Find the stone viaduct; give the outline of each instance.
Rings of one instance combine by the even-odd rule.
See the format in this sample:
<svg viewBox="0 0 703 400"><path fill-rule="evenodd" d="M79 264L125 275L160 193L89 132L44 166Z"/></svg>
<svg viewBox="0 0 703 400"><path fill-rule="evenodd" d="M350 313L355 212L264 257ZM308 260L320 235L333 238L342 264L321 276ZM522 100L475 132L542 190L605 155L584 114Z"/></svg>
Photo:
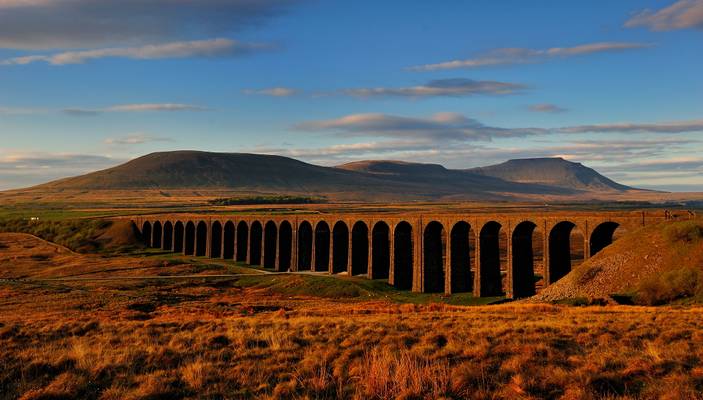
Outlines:
<svg viewBox="0 0 703 400"><path fill-rule="evenodd" d="M188 255L230 259L279 271L315 271L333 274L345 272L349 275L362 275L372 279L386 279L395 288L419 292L442 292L446 293L471 292L476 296L505 296L515 298L534 295L538 279L544 286L554 283L570 271L574 257L587 259L611 243L617 228L629 230L668 219L670 215L662 211L601 212L555 211L551 212L486 214L481 213L453 214L365 214L213 215L177 214L136 217L132 219L148 246ZM536 266L535 259L537 254L541 255L541 265ZM535 279L536 267L541 268L541 277Z"/></svg>

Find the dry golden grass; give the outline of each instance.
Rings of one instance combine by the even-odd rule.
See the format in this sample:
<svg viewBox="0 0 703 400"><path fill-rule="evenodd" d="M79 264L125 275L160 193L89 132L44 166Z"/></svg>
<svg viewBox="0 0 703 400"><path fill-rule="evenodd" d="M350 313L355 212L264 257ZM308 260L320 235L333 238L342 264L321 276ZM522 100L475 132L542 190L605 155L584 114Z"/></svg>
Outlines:
<svg viewBox="0 0 703 400"><path fill-rule="evenodd" d="M78 282L0 281L0 399L48 399L73 398L125 399L217 398L308 399L342 398L359 399L434 399L438 398L575 399L703 398L703 309L691 307L571 307L542 304L511 304L477 307L401 304L384 301L339 300L283 295L260 289L238 287L232 279L197 279L173 281L82 281ZM22 268L39 268L29 264L43 260L22 260Z"/></svg>
<svg viewBox="0 0 703 400"><path fill-rule="evenodd" d="M247 315L206 298L173 306L161 306L152 313L130 313L128 308L108 312L76 310L83 300L61 314L53 307L34 313L31 323L3 307L0 340L2 347L2 391L4 398L51 398L60 397L139 398L225 397L234 398L580 398L695 398L703 387L703 330L700 323L703 313L698 309L601 307L589 308L506 306L472 308L448 307L444 312L423 305L410 308L389 304L339 304L322 300L312 306L307 300L273 298L244 290L241 299L279 304L281 311L265 311ZM222 307L236 311L225 316L217 315Z"/></svg>

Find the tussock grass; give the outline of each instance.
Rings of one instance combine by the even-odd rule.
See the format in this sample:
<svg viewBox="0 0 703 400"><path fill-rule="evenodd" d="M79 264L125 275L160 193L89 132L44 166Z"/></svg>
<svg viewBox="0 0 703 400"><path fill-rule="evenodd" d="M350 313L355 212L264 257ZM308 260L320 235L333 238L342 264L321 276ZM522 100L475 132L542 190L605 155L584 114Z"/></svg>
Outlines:
<svg viewBox="0 0 703 400"><path fill-rule="evenodd" d="M666 238L672 243L683 242L687 243L696 242L703 238L703 227L702 222L693 220L691 221L680 222L668 225L664 230Z"/></svg>
<svg viewBox="0 0 703 400"><path fill-rule="evenodd" d="M703 302L703 274L702 267L685 267L674 270L665 272L664 274L655 276L641 283L638 288L635 298L638 303L648 305L659 305L673 302L684 299L697 302Z"/></svg>
<svg viewBox="0 0 703 400"><path fill-rule="evenodd" d="M639 304L652 305L658 305L681 301L703 303L703 264L698 264L699 255L703 249L703 224L698 220L673 223L666 226L663 231L664 236L669 243L669 250L674 254L669 263L669 268L661 274L656 274L643 281L637 286L634 298Z"/></svg>
<svg viewBox="0 0 703 400"><path fill-rule="evenodd" d="M237 278L215 279L36 282L0 282L0 400L84 398L114 399L244 398L259 399L489 399L608 399L701 398L703 386L703 307L585 306L577 307L549 304L508 304L468 307L451 303L440 295L398 293L380 281L305 275L259 275ZM41 268L47 261L25 257L23 269ZM17 239L6 241L14 251L36 252L40 247L22 250ZM11 254L0 264L0 268L15 268ZM191 268L190 262L160 269ZM116 258L110 266L119 272ZM64 256L88 260L83 255Z"/></svg>
<svg viewBox="0 0 703 400"><path fill-rule="evenodd" d="M703 389L703 308L598 306L577 308L550 304L509 304L493 306L466 307L447 304L400 304L387 301L355 299L343 301L303 295L278 294L262 288L212 287L193 281L173 283L70 284L68 292L49 286L34 286L27 284L0 285L0 398L195 398L330 399L540 398L571 399L696 398ZM134 319L135 312L147 318Z"/></svg>

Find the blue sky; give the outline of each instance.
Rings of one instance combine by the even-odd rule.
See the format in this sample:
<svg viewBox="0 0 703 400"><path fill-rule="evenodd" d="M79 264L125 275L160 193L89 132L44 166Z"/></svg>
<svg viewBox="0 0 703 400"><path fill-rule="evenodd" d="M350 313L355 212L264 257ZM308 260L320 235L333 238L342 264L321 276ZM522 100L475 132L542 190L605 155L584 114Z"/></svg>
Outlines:
<svg viewBox="0 0 703 400"><path fill-rule="evenodd" d="M554 2L550 1L457 1L177 0L0 0L0 189L16 188L112 166L149 152L180 149L281 154L328 166L363 159L392 159L438 163L453 168L466 168L526 157L560 156L589 165L621 182L642 187L703 191L703 0Z"/></svg>

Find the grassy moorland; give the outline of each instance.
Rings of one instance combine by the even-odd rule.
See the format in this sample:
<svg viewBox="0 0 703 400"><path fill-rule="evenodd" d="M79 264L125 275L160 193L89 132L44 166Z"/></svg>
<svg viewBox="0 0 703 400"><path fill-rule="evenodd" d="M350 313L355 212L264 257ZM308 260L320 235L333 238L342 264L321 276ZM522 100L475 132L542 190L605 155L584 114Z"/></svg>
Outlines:
<svg viewBox="0 0 703 400"><path fill-rule="evenodd" d="M0 387L5 398L62 398L91 397L107 399L138 398L635 398L695 398L703 387L701 311L681 309L568 308L553 306L499 306L468 309L436 305L423 306L390 304L386 302L332 302L318 299L274 296L262 291L230 289L225 282L200 283L184 282L178 284L124 285L100 288L101 298L77 294L86 288L67 285L16 285L2 290L16 298L14 304L33 295L37 301L50 300L53 305L24 308L33 318L2 317L0 338L3 348ZM3 315L13 310L13 304L2 303Z"/></svg>
<svg viewBox="0 0 703 400"><path fill-rule="evenodd" d="M703 299L703 272L691 263L699 259L703 235L700 224L683 222L650 228L657 245L679 255L661 269L671 271L642 282L637 289L650 296L646 303L676 302L675 307L603 306L578 307L552 304L501 304L501 298L476 299L469 295L420 294L394 290L382 281L314 274L275 274L260 268L251 268L228 261L188 257L140 247L125 226L87 217L126 213L120 209L73 209L63 213L52 206L45 209L8 209L0 213L0 231L28 233L55 243L22 234L0 232L0 399L56 399L79 398L122 399L221 398L304 399L380 399L491 398L522 399L596 399L703 398L703 308L694 305ZM632 239L639 246L651 248L649 242ZM632 258L633 269L642 263L638 258ZM357 206L365 211L375 206Z"/></svg>
<svg viewBox="0 0 703 400"><path fill-rule="evenodd" d="M276 275L240 266L149 252L120 257L80 254L25 235L1 234L0 248L0 399L100 398L105 399L217 398L311 399L338 398L556 398L570 399L699 398L703 387L703 309L692 307L572 307L542 304L513 304L467 307L436 303L442 298L415 298L417 304L406 303L379 282L304 275ZM321 287L336 287L326 294Z"/></svg>

